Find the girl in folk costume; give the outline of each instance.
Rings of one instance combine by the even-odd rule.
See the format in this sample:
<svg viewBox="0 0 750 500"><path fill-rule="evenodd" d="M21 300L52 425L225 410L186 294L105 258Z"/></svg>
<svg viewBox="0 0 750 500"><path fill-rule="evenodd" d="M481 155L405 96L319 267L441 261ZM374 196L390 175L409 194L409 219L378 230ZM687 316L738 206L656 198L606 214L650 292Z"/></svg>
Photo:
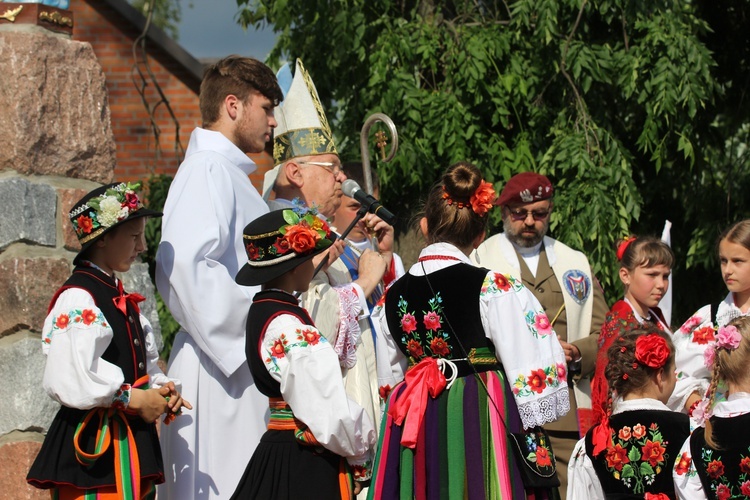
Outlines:
<svg viewBox="0 0 750 500"><path fill-rule="evenodd" d="M694 416L703 427L697 427L682 446L679 459L674 467L673 476L678 499L715 499L750 498L750 372L748 368L750 361L750 317L744 316L730 321L728 325L719 327L713 339L707 344L705 362L712 374L707 396L695 409ZM720 389L727 391L725 400L719 401Z"/></svg>
<svg viewBox="0 0 750 500"><path fill-rule="evenodd" d="M128 499L155 498L155 484L163 482L162 457L154 421L164 412L166 424L181 412L181 407L192 408L176 390L176 381L168 379L157 366L158 354L151 324L139 313L138 302L145 300L141 295L125 293L116 272L127 272L138 255L145 250L144 230L146 217L163 215L145 208L135 192L139 184L116 183L97 188L79 201L70 212L70 219L82 248L74 260L75 268L71 276L53 298L42 331L43 350L47 357L43 381L45 391L62 405L51 424L40 451L27 476L27 481L38 488L51 489L52 498L61 500L90 498L105 499Z"/></svg>
<svg viewBox="0 0 750 500"><path fill-rule="evenodd" d="M554 493L552 489L526 491L511 441L511 435L553 421L569 411L565 355L539 303L517 279L474 266L468 256L484 239L489 211L496 196L492 185L484 181L477 167L465 162L451 166L429 193L419 225L429 245L421 251L418 262L389 288L382 308L374 310L382 328L377 339L379 372L384 391L391 388L378 447L378 457L368 499L416 498L524 498L527 493L543 499ZM535 466L553 468L554 459L547 444L542 440L530 454Z"/></svg>
<svg viewBox="0 0 750 500"><path fill-rule="evenodd" d="M725 299L717 305L708 304L700 309L675 332L674 340L677 350L678 384L673 397L676 406L695 408L708 387L711 374L704 364L704 356L706 349L711 347L715 337L715 328L725 326L732 319L750 314L750 220L743 220L726 229L719 238L717 248L723 279L729 292Z"/></svg>
<svg viewBox="0 0 750 500"><path fill-rule="evenodd" d="M674 261L674 254L667 244L654 237L640 237L630 236L622 241L617 248L617 257L621 264L619 275L624 287L624 298L614 304L607 315L599 337L599 346L594 376L591 382L593 419L594 423L599 423L605 415L610 392L605 374L605 370L608 363L608 349L618 337L629 331L651 324L665 332L670 331L660 310L657 306L667 291L669 284L668 280Z"/></svg>
<svg viewBox="0 0 750 500"><path fill-rule="evenodd" d="M610 498L675 498L671 472L680 447L689 434L689 420L686 415L671 411L666 404L676 384L673 346L670 335L652 324L646 328L633 330L618 337L608 349L608 363L605 373L614 401L601 422L592 427L576 446L570 468L567 499L572 500L592 500Z"/></svg>
<svg viewBox="0 0 750 500"><path fill-rule="evenodd" d="M258 218L245 227L243 237L249 260L235 277L239 285L263 285L261 291L255 294L248 316L246 335L246 357L258 389L269 398L270 418L268 429L261 439L232 497L237 499L258 498L279 500L304 498L351 499L360 490L360 482L370 478L372 464L366 461L376 443L375 428L365 410L347 397L336 352L314 325L307 311L301 307L293 293L307 291L314 272L313 257L327 250L331 245L329 226L312 211L297 208L273 211Z"/></svg>

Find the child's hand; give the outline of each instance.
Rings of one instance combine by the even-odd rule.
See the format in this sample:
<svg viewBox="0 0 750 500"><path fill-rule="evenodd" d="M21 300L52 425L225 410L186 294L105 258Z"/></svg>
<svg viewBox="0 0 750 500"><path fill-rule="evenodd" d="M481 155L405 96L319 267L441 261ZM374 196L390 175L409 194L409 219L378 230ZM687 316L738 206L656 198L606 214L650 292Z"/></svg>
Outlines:
<svg viewBox="0 0 750 500"><path fill-rule="evenodd" d="M167 414L163 420L168 426L175 417L181 414L183 406L188 409L192 409L192 405L187 401L183 399L181 395L176 389L174 383L170 381L164 386L163 386L161 390L168 389L168 394L164 396L167 403Z"/></svg>
<svg viewBox="0 0 750 500"><path fill-rule="evenodd" d="M152 423L162 414L167 410L167 402L164 395L169 393L169 389L166 389L166 393L162 394L165 388L161 389L134 389L132 390L129 408L135 411L142 419L148 423Z"/></svg>

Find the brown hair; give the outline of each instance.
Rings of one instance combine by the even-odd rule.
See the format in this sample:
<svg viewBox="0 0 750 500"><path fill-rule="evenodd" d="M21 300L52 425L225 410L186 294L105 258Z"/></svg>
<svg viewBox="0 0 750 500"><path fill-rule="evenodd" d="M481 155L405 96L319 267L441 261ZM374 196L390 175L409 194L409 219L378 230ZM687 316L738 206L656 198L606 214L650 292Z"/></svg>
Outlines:
<svg viewBox="0 0 750 500"><path fill-rule="evenodd" d="M269 67L257 59L235 55L230 55L207 67L206 67L200 89L200 108L203 126L210 126L219 120L221 105L227 95L235 95L240 101L245 102L252 92L258 92L273 102L275 106L283 100L283 94L278 84L276 77Z"/></svg>
<svg viewBox="0 0 750 500"><path fill-rule="evenodd" d="M472 209L469 203L471 197L475 192L483 179L481 173L477 167L467 162L458 162L447 169L443 175L441 180L431 188L422 211L417 218L426 217L428 229L427 243L446 242L461 248L471 245L477 236L486 231L489 217L477 215ZM453 200L453 204L448 204L444 196L444 192Z"/></svg>
<svg viewBox="0 0 750 500"><path fill-rule="evenodd" d="M675 259L673 252L669 245L657 238L650 236L641 236L629 243L620 260L622 267L632 272L638 267L651 267L659 265L664 265L671 269L673 267Z"/></svg>
<svg viewBox="0 0 750 500"><path fill-rule="evenodd" d="M718 251L718 245L725 240L729 242L738 244L750 250L750 219L746 219L738 222L726 229L720 236L717 243L717 253Z"/></svg>
<svg viewBox="0 0 750 500"><path fill-rule="evenodd" d="M605 376L609 386L610 394L616 392L618 396L623 397L632 392L643 388L651 381L653 376L661 369L668 370L674 366L675 349L670 336L655 325L646 323L640 328L634 329L625 333L614 342L607 351L608 363L605 369ZM637 362L635 354L637 339L643 335L655 334L665 339L670 354L662 368L653 368Z"/></svg>
<svg viewBox="0 0 750 500"><path fill-rule="evenodd" d="M742 337L740 343L736 349L730 350L722 348L717 349L715 354L712 372L712 378L706 395L709 399L708 408L712 408L715 400L716 390L720 383L729 382L739 385L747 384L750 379L750 373L747 368L750 363L750 316L743 316L730 321L727 326L735 326ZM706 419L705 424L705 438L708 445L713 448L720 449L720 445L713 440L711 419Z"/></svg>

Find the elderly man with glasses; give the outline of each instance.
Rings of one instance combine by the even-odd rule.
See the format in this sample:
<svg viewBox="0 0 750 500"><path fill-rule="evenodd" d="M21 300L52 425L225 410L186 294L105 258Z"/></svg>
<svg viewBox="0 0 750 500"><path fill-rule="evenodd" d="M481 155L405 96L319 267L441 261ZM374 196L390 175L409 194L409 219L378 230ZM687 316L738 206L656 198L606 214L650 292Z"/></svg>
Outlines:
<svg viewBox="0 0 750 500"><path fill-rule="evenodd" d="M571 391L571 412L561 419L545 427L550 435L561 482L560 493L564 499L567 485L567 467L574 445L590 426L591 410L589 381L594 369L599 332L608 310L601 288L591 271L591 267L585 255L546 235L553 206L553 187L547 177L536 173L526 172L514 176L509 180L495 204L502 207L503 232L488 238L472 255L473 260L480 266L509 274L522 281L541 303L566 353Z"/></svg>

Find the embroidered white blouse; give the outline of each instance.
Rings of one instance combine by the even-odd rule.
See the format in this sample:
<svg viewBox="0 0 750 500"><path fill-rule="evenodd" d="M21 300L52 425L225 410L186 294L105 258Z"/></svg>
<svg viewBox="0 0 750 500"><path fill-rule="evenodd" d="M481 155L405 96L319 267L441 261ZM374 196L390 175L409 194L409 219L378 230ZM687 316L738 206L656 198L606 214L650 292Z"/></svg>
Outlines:
<svg viewBox="0 0 750 500"><path fill-rule="evenodd" d="M282 314L271 321L265 332L261 343L260 352L269 374L280 383L280 389L284 400L291 408L296 418L305 423L323 447L346 458L354 465L362 465L368 460L370 451L377 443L375 427L363 408L348 397L345 391L337 356L330 344L315 327L302 323L297 317L287 314Z"/></svg>
<svg viewBox="0 0 750 500"><path fill-rule="evenodd" d="M123 384L133 384L132 380L125 381L121 368L101 358L111 342L114 333L89 292L79 288L70 288L60 294L45 320L42 333L43 352L47 357L42 386L49 396L65 406L80 409L111 406L116 395ZM179 387L180 381L166 376L156 364L159 358L152 326L143 315L139 315L146 339L147 361L146 369L149 375L151 387L160 387L171 380ZM120 399L124 404L129 401Z"/></svg>
<svg viewBox="0 0 750 500"><path fill-rule="evenodd" d="M554 421L567 413L570 409L566 362L563 350L539 302L520 282L509 276L489 271L480 292L480 314L486 337L493 342L498 359L502 363L513 392L524 428L528 428ZM379 386L393 387L403 379L407 368L408 360L399 349L388 327L383 306L373 310L373 318L378 325L377 354ZM409 271L409 275L424 276L422 269L429 274L460 262L474 265L464 253L450 243L436 243L428 246L420 252L420 258L432 255L452 257L457 260L430 260L416 263ZM545 385L541 391L530 389L529 382L541 373L546 374Z"/></svg>

